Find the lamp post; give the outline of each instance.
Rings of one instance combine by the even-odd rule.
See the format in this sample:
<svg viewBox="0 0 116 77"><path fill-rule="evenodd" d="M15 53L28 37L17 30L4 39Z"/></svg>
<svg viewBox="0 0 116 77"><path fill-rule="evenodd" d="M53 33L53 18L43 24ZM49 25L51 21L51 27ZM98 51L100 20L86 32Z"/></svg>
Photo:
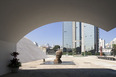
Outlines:
<svg viewBox="0 0 116 77"><path fill-rule="evenodd" d="M84 44L84 56L86 56L86 46Z"/></svg>

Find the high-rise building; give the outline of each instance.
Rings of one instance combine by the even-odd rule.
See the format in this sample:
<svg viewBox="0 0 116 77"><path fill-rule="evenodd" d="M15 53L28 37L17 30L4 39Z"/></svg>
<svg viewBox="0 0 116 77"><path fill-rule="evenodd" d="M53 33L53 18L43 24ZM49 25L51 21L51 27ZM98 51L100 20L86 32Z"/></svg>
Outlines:
<svg viewBox="0 0 116 77"><path fill-rule="evenodd" d="M101 39L99 39L99 49L102 45L102 48L105 48L105 40Z"/></svg>
<svg viewBox="0 0 116 77"><path fill-rule="evenodd" d="M72 48L73 47L72 42L72 22L64 22L63 25L63 47L70 48Z"/></svg>
<svg viewBox="0 0 116 77"><path fill-rule="evenodd" d="M98 52L98 40L99 42L98 37L98 28L92 25L80 22L63 22L63 47L68 48L77 48L78 51L81 52L93 50L97 52Z"/></svg>

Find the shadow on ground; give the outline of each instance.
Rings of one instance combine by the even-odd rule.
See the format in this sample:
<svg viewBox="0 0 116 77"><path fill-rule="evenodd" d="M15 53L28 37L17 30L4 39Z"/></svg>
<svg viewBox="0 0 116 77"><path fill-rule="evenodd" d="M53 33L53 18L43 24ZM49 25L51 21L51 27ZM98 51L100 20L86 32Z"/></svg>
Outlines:
<svg viewBox="0 0 116 77"><path fill-rule="evenodd" d="M17 73L11 73L1 76L0 77L116 77L116 70L108 69L39 69L37 70L21 70Z"/></svg>

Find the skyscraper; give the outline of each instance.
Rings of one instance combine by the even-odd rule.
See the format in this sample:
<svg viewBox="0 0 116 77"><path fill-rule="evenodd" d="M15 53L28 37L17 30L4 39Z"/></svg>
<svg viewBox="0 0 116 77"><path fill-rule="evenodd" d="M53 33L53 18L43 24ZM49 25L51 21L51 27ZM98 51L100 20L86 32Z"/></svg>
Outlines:
<svg viewBox="0 0 116 77"><path fill-rule="evenodd" d="M73 44L72 46L72 22L64 22L63 25L63 47L70 48L72 48Z"/></svg>
<svg viewBox="0 0 116 77"><path fill-rule="evenodd" d="M80 22L64 22L63 25L63 47L70 48L77 48L78 51L81 52L93 50L96 52L98 52L98 28L92 25L86 23Z"/></svg>

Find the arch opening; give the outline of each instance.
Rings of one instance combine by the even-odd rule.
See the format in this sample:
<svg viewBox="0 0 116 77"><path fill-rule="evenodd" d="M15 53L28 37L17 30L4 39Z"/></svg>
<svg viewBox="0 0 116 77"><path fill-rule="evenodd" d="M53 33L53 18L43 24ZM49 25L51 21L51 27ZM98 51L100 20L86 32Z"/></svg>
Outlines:
<svg viewBox="0 0 116 77"><path fill-rule="evenodd" d="M88 64L91 62L86 62L85 60L85 64L89 63ZM81 24L79 22L76 24ZM75 24L74 22L73 24ZM67 25L67 22L66 23ZM90 25L90 24L89 23L89 25ZM92 31L92 33L93 33L93 32ZM95 58L95 57L94 56L94 58Z"/></svg>

